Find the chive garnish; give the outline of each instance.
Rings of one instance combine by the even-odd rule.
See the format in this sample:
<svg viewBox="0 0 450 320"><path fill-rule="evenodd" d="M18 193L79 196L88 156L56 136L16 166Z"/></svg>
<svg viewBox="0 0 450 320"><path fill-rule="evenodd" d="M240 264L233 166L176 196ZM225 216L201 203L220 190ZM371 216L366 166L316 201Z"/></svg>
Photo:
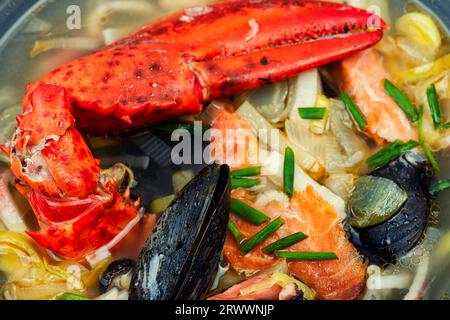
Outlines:
<svg viewBox="0 0 450 320"><path fill-rule="evenodd" d="M295 166L295 155L293 150L289 147L287 147L285 151L284 170L284 191L291 199L294 193L294 188Z"/></svg>
<svg viewBox="0 0 450 320"><path fill-rule="evenodd" d="M423 106L420 106L419 111L418 125L418 129L419 143L422 144L424 143L423 123L423 118L424 110Z"/></svg>
<svg viewBox="0 0 450 320"><path fill-rule="evenodd" d="M430 193L434 195L435 194L439 193L448 189L450 189L450 180L444 180L446 181L441 181L438 183L434 185L430 188Z"/></svg>
<svg viewBox="0 0 450 320"><path fill-rule="evenodd" d="M435 129L437 129L441 126L442 122L442 120L440 108L435 84L431 84L427 89L427 94L428 102L431 112Z"/></svg>
<svg viewBox="0 0 450 320"><path fill-rule="evenodd" d="M440 166L429 147L426 144L424 139L423 126L423 106L421 106L419 111L418 128L419 138L419 142L421 145L423 149L426 156L430 162L433 168L436 172L440 171Z"/></svg>
<svg viewBox="0 0 450 320"><path fill-rule="evenodd" d="M245 220L253 224L258 226L270 220L270 218L261 212L254 208L236 199L231 199L231 211Z"/></svg>
<svg viewBox="0 0 450 320"><path fill-rule="evenodd" d="M404 112L411 122L415 123L418 119L418 114L416 109L407 96L391 82L390 81L386 79L384 82L384 89Z"/></svg>
<svg viewBox="0 0 450 320"><path fill-rule="evenodd" d="M430 162L433 168L436 172L439 172L440 170L440 166L433 154L429 147L425 144L422 145L422 146L424 150L425 154Z"/></svg>
<svg viewBox="0 0 450 320"><path fill-rule="evenodd" d="M363 130L367 127L368 123L364 116L356 105L350 97L346 92L342 92L341 94L341 98L343 101L346 107L351 114L361 130Z"/></svg>
<svg viewBox="0 0 450 320"><path fill-rule="evenodd" d="M261 174L261 167L249 167L251 168L247 168L234 171L230 174L232 178L238 178L243 177L256 176Z"/></svg>
<svg viewBox="0 0 450 320"><path fill-rule="evenodd" d="M279 240L262 249L262 251L263 251L269 254L273 254L276 251L278 251L289 247L302 241L303 241L309 237L304 234L300 232L299 232Z"/></svg>
<svg viewBox="0 0 450 320"><path fill-rule="evenodd" d="M445 130L450 129L450 123L446 123L442 125L441 124L441 128Z"/></svg>
<svg viewBox="0 0 450 320"><path fill-rule="evenodd" d="M257 186L260 184L260 180L259 179L239 178L232 178L231 181L231 185L232 189L245 188L252 188Z"/></svg>
<svg viewBox="0 0 450 320"><path fill-rule="evenodd" d="M298 110L301 118L307 120L320 120L324 118L326 112L326 108L299 108Z"/></svg>
<svg viewBox="0 0 450 320"><path fill-rule="evenodd" d="M240 247L240 251L245 254L249 253L252 250L276 232L284 223L284 221L280 218L278 218L270 223L253 237L251 238L247 241Z"/></svg>
<svg viewBox="0 0 450 320"><path fill-rule="evenodd" d="M275 255L278 258L284 258L288 260L303 260L310 261L331 260L337 260L338 258L336 254L337 253L327 252L320 253L308 252L276 252Z"/></svg>
<svg viewBox="0 0 450 320"><path fill-rule="evenodd" d="M244 241L245 239L245 237L239 230L235 224L230 220L228 223L228 229L233 237L240 246Z"/></svg>
<svg viewBox="0 0 450 320"><path fill-rule="evenodd" d="M86 300L92 300L87 297L76 294L70 293L65 293L63 294L56 299L61 300L79 300L77 301Z"/></svg>
<svg viewBox="0 0 450 320"><path fill-rule="evenodd" d="M410 141L406 143L403 143L398 140L384 148L369 158L367 161L368 166L371 168L381 167L390 161L411 150L419 146L419 143L414 141Z"/></svg>

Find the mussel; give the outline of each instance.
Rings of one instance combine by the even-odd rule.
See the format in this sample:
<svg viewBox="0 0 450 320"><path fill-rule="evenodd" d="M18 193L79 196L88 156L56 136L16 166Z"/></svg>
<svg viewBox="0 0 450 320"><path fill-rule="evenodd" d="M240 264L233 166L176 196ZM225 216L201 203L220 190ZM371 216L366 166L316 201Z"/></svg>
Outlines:
<svg viewBox="0 0 450 320"><path fill-rule="evenodd" d="M230 172L228 166L220 166L215 163L202 170L179 194L159 220L152 235L146 244L134 269L130 289L129 300L196 300L202 298L209 288L217 270L224 244L229 216L230 204Z"/></svg>
<svg viewBox="0 0 450 320"><path fill-rule="evenodd" d="M359 251L366 255L372 263L380 265L393 262L411 250L417 243L420 239L426 227L428 222L431 199L429 192L429 188L432 177L426 161L417 153L409 153L400 157L371 173L370 176L388 179L396 183L399 187L405 191L407 195L407 199L399 211L387 220L376 225L363 228L359 228L348 225L352 241Z"/></svg>
<svg viewBox="0 0 450 320"><path fill-rule="evenodd" d="M114 287L120 287L120 289L124 289L128 286L121 282L129 283L129 277L135 264L133 260L127 259L123 259L121 260L115 261L110 264L104 272L100 278L100 293L103 294Z"/></svg>

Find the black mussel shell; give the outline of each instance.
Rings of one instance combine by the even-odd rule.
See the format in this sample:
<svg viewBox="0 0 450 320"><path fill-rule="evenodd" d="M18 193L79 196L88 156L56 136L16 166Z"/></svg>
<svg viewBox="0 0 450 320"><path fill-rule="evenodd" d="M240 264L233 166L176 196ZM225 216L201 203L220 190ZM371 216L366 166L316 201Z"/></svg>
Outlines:
<svg viewBox="0 0 450 320"><path fill-rule="evenodd" d="M134 260L126 259L118 260L111 263L104 272L100 278L100 291L102 294L105 293L110 289L114 279L130 272L133 268L135 264Z"/></svg>
<svg viewBox="0 0 450 320"><path fill-rule="evenodd" d="M419 158L417 154L412 153L401 156L387 165L371 173L372 176L381 177L392 180L407 193L408 199L401 210L390 219L378 225L363 229L357 229L347 225L347 227L350 231L351 239L360 252L366 255L372 263L380 265L393 262L407 253L415 246L420 239L427 225L429 216L430 200L429 188L432 176L428 167L424 160Z"/></svg>
<svg viewBox="0 0 450 320"><path fill-rule="evenodd" d="M201 298L208 290L219 263L225 239L230 207L230 174L228 166L221 166L214 164L207 167L183 189L171 205L162 215L151 237L146 244L144 249L134 270L130 290L130 300L196 300Z"/></svg>

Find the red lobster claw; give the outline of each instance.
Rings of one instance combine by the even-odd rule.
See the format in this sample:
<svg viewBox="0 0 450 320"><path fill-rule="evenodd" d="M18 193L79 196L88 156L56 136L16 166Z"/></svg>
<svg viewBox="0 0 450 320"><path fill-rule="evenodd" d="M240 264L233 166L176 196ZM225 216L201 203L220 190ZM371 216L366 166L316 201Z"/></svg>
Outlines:
<svg viewBox="0 0 450 320"><path fill-rule="evenodd" d="M195 7L152 23L138 31L91 55L60 67L29 86L24 101L24 114L18 117L18 130L11 144L3 150L11 154L12 168L18 179L20 189L30 201L41 224L42 231L28 233L45 247L65 257L79 259L116 237L137 215L137 204L129 200L128 193L120 194L114 179L102 177L100 168L78 131L93 133L102 133L145 126L158 121L201 111L202 105L210 100L236 94L291 77L305 70L323 65L343 58L374 45L380 40L387 25L380 18L378 26L369 26L375 16L371 13L345 5L324 1L306 0L231 0L201 7Z"/></svg>
<svg viewBox="0 0 450 320"><path fill-rule="evenodd" d="M203 104L214 99L239 93L288 78L308 69L320 66L345 57L374 45L380 40L387 25L379 18L379 26L369 26L374 19L373 13L332 2L312 0L230 0L202 7L195 7L152 23L138 31L89 56L65 65L47 75L29 87L27 96L40 84L53 84L66 88L70 94L74 105L73 111L79 130L99 133L144 126L162 120L199 112Z"/></svg>
<svg viewBox="0 0 450 320"><path fill-rule="evenodd" d="M29 104L25 106L25 113L17 118L19 127L11 145L11 169L20 181L17 187L29 201L33 208L41 228L39 232L26 232L43 246L66 258L73 260L81 260L97 249L109 243L138 218L137 211L139 204L130 200L128 191L123 194L119 194L117 182L113 177L102 174L97 161L93 157L85 142L74 126L74 120L70 112L70 100L64 89L56 86L41 85L30 95Z"/></svg>

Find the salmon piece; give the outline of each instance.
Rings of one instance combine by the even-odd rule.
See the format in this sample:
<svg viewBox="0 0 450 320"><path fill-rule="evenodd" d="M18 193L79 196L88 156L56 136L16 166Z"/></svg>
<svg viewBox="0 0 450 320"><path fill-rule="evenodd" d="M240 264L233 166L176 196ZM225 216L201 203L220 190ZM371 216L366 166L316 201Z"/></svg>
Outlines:
<svg viewBox="0 0 450 320"><path fill-rule="evenodd" d="M211 142L212 148L212 158L220 163L229 165L232 170L237 170L248 167L253 164L256 164L256 160L252 156L252 147L256 145L257 147L257 139L250 124L239 116L224 109L219 109L214 111L214 119L211 125L212 129L213 129Z"/></svg>
<svg viewBox="0 0 450 320"><path fill-rule="evenodd" d="M342 61L338 74L342 84L342 89L346 91L350 95L365 117L368 123L366 130L367 134L380 143L387 141L391 142L398 140L405 142L418 139L418 133L403 111L389 95L384 91L383 84L385 79L389 79L390 75L384 67L382 55L374 49L370 49L354 55Z"/></svg>
<svg viewBox="0 0 450 320"><path fill-rule="evenodd" d="M319 299L349 300L358 298L364 287L367 266L356 249L348 240L340 219L337 214L335 209L329 204L309 186L304 192L296 193L287 206L277 201L273 201L261 208L249 202L243 192L233 193L233 197L237 198L265 213L273 218L280 216L284 219L285 225L261 245L245 256L238 250L238 246L231 234L227 236L224 252L224 257L237 272L244 272L248 274L255 273L275 265L279 260L262 252L261 248L279 239L298 232L302 232L310 237L306 240L291 247L287 250L295 252L335 252L340 260L328 261L292 261L288 262L289 271L298 279L316 291ZM232 219L244 235L250 237L260 231L262 227L254 226L233 215Z"/></svg>

